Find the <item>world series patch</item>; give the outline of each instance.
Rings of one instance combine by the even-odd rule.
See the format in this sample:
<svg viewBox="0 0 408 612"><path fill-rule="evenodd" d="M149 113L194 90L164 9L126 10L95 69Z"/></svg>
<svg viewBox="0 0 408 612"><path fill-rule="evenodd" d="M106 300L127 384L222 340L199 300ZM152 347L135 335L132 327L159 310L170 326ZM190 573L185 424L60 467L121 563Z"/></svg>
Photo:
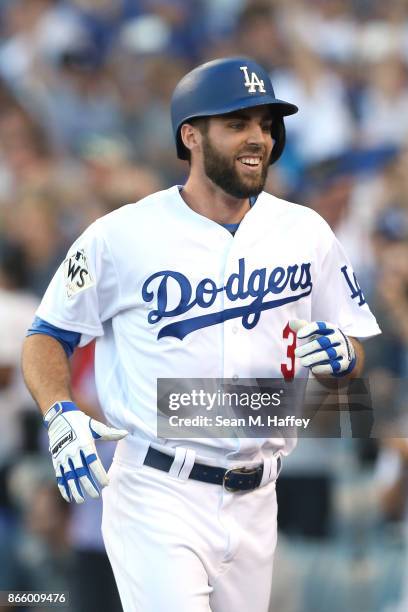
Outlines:
<svg viewBox="0 0 408 612"><path fill-rule="evenodd" d="M84 250L78 250L76 253L67 258L64 262L64 273L67 296L69 298L95 285L95 282L90 272L87 259Z"/></svg>

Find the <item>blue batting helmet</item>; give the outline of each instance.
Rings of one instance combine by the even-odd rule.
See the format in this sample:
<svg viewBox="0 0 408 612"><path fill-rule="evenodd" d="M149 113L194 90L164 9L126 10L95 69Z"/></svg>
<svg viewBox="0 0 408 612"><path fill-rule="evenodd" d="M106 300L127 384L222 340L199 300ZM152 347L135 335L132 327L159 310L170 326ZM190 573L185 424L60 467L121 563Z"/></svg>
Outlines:
<svg viewBox="0 0 408 612"><path fill-rule="evenodd" d="M253 60L245 57L234 57L214 60L198 66L182 78L176 87L172 96L171 107L172 124L177 150L177 154L180 159L189 159L188 152L182 141L180 131L183 124L194 118L221 115L242 109L265 105L270 105L274 119L271 130L275 143L272 153L270 163L276 162L282 154L285 143L285 129L283 117L294 114L298 111L298 107L292 104L276 98L268 72Z"/></svg>

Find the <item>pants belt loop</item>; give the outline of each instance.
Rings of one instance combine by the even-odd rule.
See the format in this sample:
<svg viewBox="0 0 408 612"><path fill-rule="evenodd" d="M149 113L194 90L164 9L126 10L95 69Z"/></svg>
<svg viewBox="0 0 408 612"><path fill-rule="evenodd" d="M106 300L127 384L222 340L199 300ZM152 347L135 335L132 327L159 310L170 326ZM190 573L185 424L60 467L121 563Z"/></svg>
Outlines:
<svg viewBox="0 0 408 612"><path fill-rule="evenodd" d="M269 483L271 479L271 475L274 471L273 467L273 463L277 460L273 457L267 457L269 458L264 458L263 462L264 464L263 473L261 481L260 486L261 487Z"/></svg>
<svg viewBox="0 0 408 612"><path fill-rule="evenodd" d="M189 476L194 463L196 451L180 447L175 448L175 456L173 462L169 471L169 477L175 478L183 480L187 480Z"/></svg>
<svg viewBox="0 0 408 612"><path fill-rule="evenodd" d="M192 449L187 449L186 451L184 464L181 469L179 473L179 479L184 480L188 480L190 474L195 462L196 455L196 451Z"/></svg>
<svg viewBox="0 0 408 612"><path fill-rule="evenodd" d="M150 444L148 440L138 439L130 435L119 441L117 444L114 457L114 461L122 461L136 467L140 467L143 463L147 454Z"/></svg>

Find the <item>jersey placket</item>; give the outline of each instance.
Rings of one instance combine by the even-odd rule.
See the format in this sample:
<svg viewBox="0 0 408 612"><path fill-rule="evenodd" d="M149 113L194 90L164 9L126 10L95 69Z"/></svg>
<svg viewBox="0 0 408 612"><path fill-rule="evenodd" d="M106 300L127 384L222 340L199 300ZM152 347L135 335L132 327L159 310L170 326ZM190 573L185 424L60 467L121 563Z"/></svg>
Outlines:
<svg viewBox="0 0 408 612"><path fill-rule="evenodd" d="M242 316L223 321L223 336L224 346L223 361L224 377L232 383L232 390L235 383L239 385L242 379L251 377L251 349L250 345L251 331L244 327ZM240 270L240 260L245 260L245 237L243 224L249 220L244 217L226 256L224 274L224 288L233 274L235 279L232 294L238 295L237 299L230 299L225 289L224 296L224 310L243 307L252 301L241 297L238 285L242 291L246 292L247 276L248 270L245 269L245 275ZM226 454L229 459L233 459L245 443L245 439L237 438L234 442L235 449ZM234 416L232 407L225 416ZM240 273L242 278L236 277Z"/></svg>

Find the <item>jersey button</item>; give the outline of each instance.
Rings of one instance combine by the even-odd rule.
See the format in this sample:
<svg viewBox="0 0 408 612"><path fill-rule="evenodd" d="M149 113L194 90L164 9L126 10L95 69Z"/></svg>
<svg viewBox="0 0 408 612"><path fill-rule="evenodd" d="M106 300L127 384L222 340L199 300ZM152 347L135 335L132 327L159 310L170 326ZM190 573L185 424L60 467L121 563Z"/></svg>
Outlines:
<svg viewBox="0 0 408 612"><path fill-rule="evenodd" d="M232 378L233 381L236 382L238 381L239 377L238 375L233 375Z"/></svg>
<svg viewBox="0 0 408 612"><path fill-rule="evenodd" d="M238 330L238 326L234 325L232 328L232 330L233 334L237 334Z"/></svg>

